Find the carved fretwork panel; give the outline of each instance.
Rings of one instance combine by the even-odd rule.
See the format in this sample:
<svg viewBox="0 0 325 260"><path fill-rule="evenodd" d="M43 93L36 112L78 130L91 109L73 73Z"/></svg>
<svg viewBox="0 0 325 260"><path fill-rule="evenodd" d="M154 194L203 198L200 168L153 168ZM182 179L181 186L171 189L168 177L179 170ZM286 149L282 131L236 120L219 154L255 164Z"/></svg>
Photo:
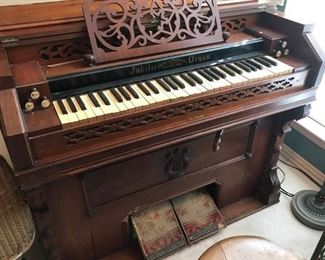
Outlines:
<svg viewBox="0 0 325 260"><path fill-rule="evenodd" d="M139 57L154 54L164 53L186 48L211 44L223 41L221 26L217 4L217 0L197 0L193 1L181 0L154 0L146 1L124 0L104 0L100 1L86 0L83 6L84 14L95 59L97 63L127 59L134 57Z"/></svg>
<svg viewBox="0 0 325 260"><path fill-rule="evenodd" d="M226 94L221 94L213 97L192 102L162 110L145 114L131 118L126 119L115 122L112 122L95 127L90 128L67 134L63 137L66 139L66 145L74 145L86 140L100 137L112 133L120 131L128 130L135 127L143 125L148 125L155 122L169 119L178 116L185 115L192 112L208 109L208 108L242 100L247 98L280 90L286 89L292 87L295 80L295 77L285 79L259 86L255 86L247 89L239 90Z"/></svg>
<svg viewBox="0 0 325 260"><path fill-rule="evenodd" d="M228 19L226 18L221 21L222 31L226 32L230 32L241 31L246 27L247 18L243 17L242 18L238 18Z"/></svg>
<svg viewBox="0 0 325 260"><path fill-rule="evenodd" d="M82 39L84 40L73 41L75 42L63 43L59 43L46 46L43 47L39 49L39 51L40 61L43 63L50 64L62 62L68 60L77 59L82 57L86 54L88 54L92 52L91 46L89 41L86 39Z"/></svg>

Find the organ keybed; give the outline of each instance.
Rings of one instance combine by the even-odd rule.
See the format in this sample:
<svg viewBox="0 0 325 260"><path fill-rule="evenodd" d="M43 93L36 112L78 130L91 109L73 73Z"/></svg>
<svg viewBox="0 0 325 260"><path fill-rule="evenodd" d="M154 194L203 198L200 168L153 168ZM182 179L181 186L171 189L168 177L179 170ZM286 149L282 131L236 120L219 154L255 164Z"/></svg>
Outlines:
<svg viewBox="0 0 325 260"><path fill-rule="evenodd" d="M312 26L291 20L276 11L277 1L226 0L178 1L161 0L149 1L83 1L78 0L0 8L0 98L0 126L16 177L29 202L46 257L50 259L124 259L153 258L141 253L143 241L132 225L132 217L140 212L199 190L209 194L226 226L233 222L279 201L280 182L277 176L277 162L285 135L290 129L290 122L306 116L313 100L324 69L322 54L312 36ZM173 252L165 249L154 254L159 258ZM192 244L183 240L182 248Z"/></svg>

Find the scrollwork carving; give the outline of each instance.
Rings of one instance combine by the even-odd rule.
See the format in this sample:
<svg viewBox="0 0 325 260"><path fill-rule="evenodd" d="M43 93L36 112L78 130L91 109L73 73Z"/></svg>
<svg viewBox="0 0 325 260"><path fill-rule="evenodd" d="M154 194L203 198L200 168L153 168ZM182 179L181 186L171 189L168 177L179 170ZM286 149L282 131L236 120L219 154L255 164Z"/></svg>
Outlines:
<svg viewBox="0 0 325 260"><path fill-rule="evenodd" d="M227 32L229 32L242 31L246 26L247 19L245 18L244 18L226 19L228 18L221 20L222 31Z"/></svg>
<svg viewBox="0 0 325 260"><path fill-rule="evenodd" d="M39 51L40 59L43 62L47 63L51 63L60 61L68 59L80 58L81 57L85 54L90 53L92 52L91 47L89 42L85 40L81 40L83 41L78 41L70 43L60 43L42 47Z"/></svg>
<svg viewBox="0 0 325 260"><path fill-rule="evenodd" d="M217 96L188 103L181 105L149 113L115 122L109 122L109 123L67 134L63 137L67 140L66 145L73 145L89 139L98 138L104 135L133 128L138 126L150 124L159 121L166 120L170 118L209 108L214 106L218 106L226 103L238 101L242 99L272 92L288 88L293 86L292 82L296 79L292 77L287 79L277 81L259 86L255 86L247 89L239 90L226 94L217 95Z"/></svg>
<svg viewBox="0 0 325 260"><path fill-rule="evenodd" d="M84 4L83 8L90 38L96 62L100 62L116 60L146 55L154 53L155 54L178 49L223 41L219 16L216 0L195 0L189 5L186 0L154 0L146 1L124 0L109 0L97 1L87 0Z"/></svg>

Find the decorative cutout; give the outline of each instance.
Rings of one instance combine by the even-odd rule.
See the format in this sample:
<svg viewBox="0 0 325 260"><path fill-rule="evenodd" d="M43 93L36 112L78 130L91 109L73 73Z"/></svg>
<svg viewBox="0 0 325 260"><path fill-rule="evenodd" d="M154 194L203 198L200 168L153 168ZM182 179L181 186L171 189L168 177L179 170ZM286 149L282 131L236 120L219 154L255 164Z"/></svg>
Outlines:
<svg viewBox="0 0 325 260"><path fill-rule="evenodd" d="M216 0L195 0L189 5L187 0L152 0L146 1L124 0L104 0L100 1L92 0L86 0L83 6L83 10L94 55L97 63L126 59L171 51L216 43L223 40L222 35L220 19Z"/></svg>
<svg viewBox="0 0 325 260"><path fill-rule="evenodd" d="M222 31L225 32L229 32L242 31L246 26L247 19L245 18L227 19L228 18L221 20Z"/></svg>
<svg viewBox="0 0 325 260"><path fill-rule="evenodd" d="M39 53L41 61L48 63L52 63L57 62L64 60L70 59L79 58L88 53L92 52L91 46L88 40L82 40L84 41L80 41L71 43L62 43L54 45L42 47L39 51Z"/></svg>
<svg viewBox="0 0 325 260"><path fill-rule="evenodd" d="M170 178L171 179L177 178L183 176L188 165L188 159L189 161L188 154L188 148L176 148L173 152L167 155L168 163L167 161L166 167L166 171Z"/></svg>
<svg viewBox="0 0 325 260"><path fill-rule="evenodd" d="M159 121L166 120L170 118L201 110L207 109L214 106L218 106L227 103L238 101L243 99L292 87L295 77L281 80L259 86L252 87L247 89L239 90L230 93L217 96L210 98L204 99L174 107L153 112L115 122L109 123L67 134L64 137L67 141L66 145L71 145L78 144L86 140L96 138L112 133L131 129L138 126L150 124Z"/></svg>

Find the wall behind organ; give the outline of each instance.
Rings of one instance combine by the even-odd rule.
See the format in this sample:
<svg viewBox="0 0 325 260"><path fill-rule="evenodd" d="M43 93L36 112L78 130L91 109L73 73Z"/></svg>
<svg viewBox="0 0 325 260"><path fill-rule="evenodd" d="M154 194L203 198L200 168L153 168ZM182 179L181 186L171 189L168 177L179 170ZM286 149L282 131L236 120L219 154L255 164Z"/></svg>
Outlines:
<svg viewBox="0 0 325 260"><path fill-rule="evenodd" d="M26 4L39 3L46 2L50 2L63 1L61 0L0 0L0 6L18 5Z"/></svg>

